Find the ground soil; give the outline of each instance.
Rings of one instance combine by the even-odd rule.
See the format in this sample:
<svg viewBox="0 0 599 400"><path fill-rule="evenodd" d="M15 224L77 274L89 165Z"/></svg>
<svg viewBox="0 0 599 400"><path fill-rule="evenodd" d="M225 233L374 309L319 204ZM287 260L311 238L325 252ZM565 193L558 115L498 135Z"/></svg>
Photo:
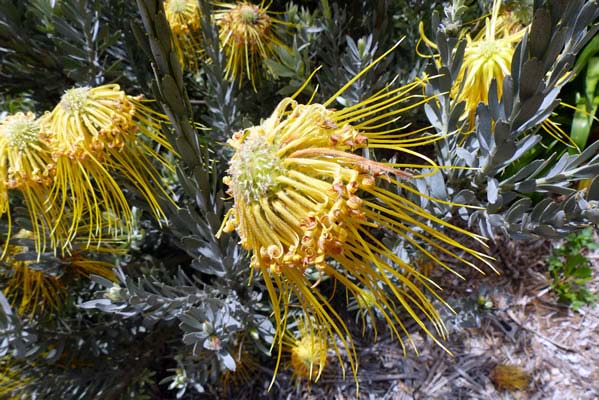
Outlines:
<svg viewBox="0 0 599 400"><path fill-rule="evenodd" d="M499 275L491 273L486 276L464 270L466 281L447 275L438 276L444 287L444 296L455 309L456 315L447 310L443 314L450 334L444 344L452 355L427 338L415 333L413 337L418 353L410 348L405 356L400 345L382 330L374 344L371 337L362 337L357 343L360 362L359 376L360 388L356 398L356 386L350 372L344 380L333 354L330 365L317 384L294 383L288 373L280 373L272 389L267 392L269 369L265 368L245 387L228 397L239 399L261 398L282 399L547 399L599 399L599 322L598 305L587 305L576 311L559 303L551 289L546 260L551 251L551 243L547 241L515 242L498 238L488 251L495 257ZM595 281L588 285L593 292L599 294L599 251L588 254L593 263ZM518 380L519 373L524 382L521 390L510 389L510 381ZM501 366L508 366L507 383L498 378Z"/></svg>

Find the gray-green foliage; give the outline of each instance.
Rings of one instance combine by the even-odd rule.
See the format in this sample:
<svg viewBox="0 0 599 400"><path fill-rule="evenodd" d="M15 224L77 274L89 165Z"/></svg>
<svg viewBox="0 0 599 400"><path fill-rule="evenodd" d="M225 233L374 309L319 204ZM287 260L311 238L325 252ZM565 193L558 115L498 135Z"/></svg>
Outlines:
<svg viewBox="0 0 599 400"><path fill-rule="evenodd" d="M461 166L466 168L443 170L443 176L435 176L435 185L444 185L448 200L458 203L479 206L481 210L461 208L461 214L471 226L477 226L488 238L497 233L506 233L516 237L558 237L593 223L599 223L599 180L595 179L587 190L577 191L577 181L596 177L599 173L599 143L595 143L579 155L551 154L544 158L530 159L531 150L542 141L541 123L548 118L559 103L559 91L566 81L562 79L573 66L576 54L597 31L597 26L589 27L599 14L598 3L581 1L564 2L554 1L550 6L536 9L531 28L517 47L513 57L511 73L501 82L494 81L489 89L489 105L480 103L476 111L476 130L466 136L457 134L466 128L463 120L464 104L456 104L449 95L460 69L466 44L447 29L447 23L435 16L433 24L441 65L430 65L429 75L434 77L427 88L429 94L438 96L438 100L425 105L427 117L437 131L448 136L438 144L437 155L441 165ZM497 85L503 85L503 96L499 100Z"/></svg>

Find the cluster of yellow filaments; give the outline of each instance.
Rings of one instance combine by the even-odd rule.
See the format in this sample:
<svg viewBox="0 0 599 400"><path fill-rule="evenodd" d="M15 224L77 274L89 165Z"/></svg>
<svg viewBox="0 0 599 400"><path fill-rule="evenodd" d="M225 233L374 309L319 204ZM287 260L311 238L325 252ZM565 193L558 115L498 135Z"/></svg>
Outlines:
<svg viewBox="0 0 599 400"><path fill-rule="evenodd" d="M291 297L296 298L306 317L306 334L317 337L338 337L350 351L350 360L355 374L355 355L350 334L345 323L310 277L316 273L340 283L354 299L368 289L374 300L373 309L380 313L398 338L409 335L400 315L406 313L428 334L437 341L446 335L439 313L424 292L432 293L438 299L437 285L395 254L383 241L384 231L403 239L430 259L451 271L451 267L434 253L442 253L473 267L459 252L486 262L485 257L430 225L427 221L475 239L480 237L438 219L400 193L409 192L426 197L403 180L418 178L402 169L431 167L438 168L433 161L411 149L436 141L440 137L422 135L420 131L403 133L402 128L384 128L398 119L398 113L428 101L413 93L422 84L418 81L396 89L383 91L360 103L341 110L326 107L359 77L360 73L324 104L301 105L291 98L282 100L271 116L261 124L236 133L229 143L235 150L225 182L235 202L223 227L224 231L237 230L243 247L251 251L251 267L261 272L272 302L277 330L274 346L279 346L279 356ZM369 149L385 149L420 157L426 164L378 162L358 154ZM424 321L432 321L432 331Z"/></svg>
<svg viewBox="0 0 599 400"><path fill-rule="evenodd" d="M485 28L472 38L468 33L466 37L467 43L464 55L464 59L451 95L457 100L466 102L466 109L472 121L477 107L480 102L487 104L489 88L493 79L497 81L498 98L502 97L503 79L510 74L512 59L517 43L521 41L526 29L509 17L498 15L502 1L498 0L494 3L491 17L485 20Z"/></svg>
<svg viewBox="0 0 599 400"><path fill-rule="evenodd" d="M55 209L46 205L47 200L51 192L55 174L55 164L47 144L42 140L40 124L32 113L17 113L7 117L0 122L0 216L6 214L9 220L9 231L6 235L10 236L11 216L9 196L10 191L19 193L29 214L37 241L39 251L45 241L44 231L52 227L53 221L57 219L59 212Z"/></svg>
<svg viewBox="0 0 599 400"><path fill-rule="evenodd" d="M14 400L22 398L17 396L17 392L27 385L29 380L21 377L22 372L22 368L15 366L12 358L8 357L2 357L0 360L0 398L8 400Z"/></svg>
<svg viewBox="0 0 599 400"><path fill-rule="evenodd" d="M288 335L286 339L286 346L289 353L289 365L292 370L293 377L299 381L304 380L313 381L317 381L326 365L327 361L328 339L326 336L319 337L306 332L301 332L306 330L300 328L300 336L298 337Z"/></svg>
<svg viewBox="0 0 599 400"><path fill-rule="evenodd" d="M164 5L166 17L172 32L173 38L173 45L177 55L179 62L183 68L193 71L197 70L199 65L198 60L202 55L201 38L201 11L198 0L165 0Z"/></svg>
<svg viewBox="0 0 599 400"><path fill-rule="evenodd" d="M151 161L157 161L172 171L173 167L152 147L157 144L171 151L170 146L160 131L160 127L152 110L142 104L139 99L126 95L117 85L111 84L93 88L89 87L74 88L67 91L53 111L42 117L46 129L45 133L55 161L56 175L50 202L54 204L61 203L60 211L67 205L67 199L71 199L71 212L68 230L71 234L78 231L82 221L89 221L88 238L101 238L105 232L113 236L118 236L125 232L130 232L133 219L130 207L123 191L113 176L115 173L127 178L145 199L158 220L165 218L156 195L167 195L161 185L156 185L161 177ZM67 216L63 214L56 225L60 225Z"/></svg>
<svg viewBox="0 0 599 400"><path fill-rule="evenodd" d="M244 76L253 83L257 76L258 70L265 59L271 58L275 55L274 46L285 46L275 33L274 25L290 25L285 22L272 17L268 12L268 6L265 6L264 1L258 6L244 1L236 4L216 3L221 9L216 11L213 16L219 29L219 36L221 48L225 53L227 60L225 68L225 77L230 80L237 80L241 84Z"/></svg>
<svg viewBox="0 0 599 400"><path fill-rule="evenodd" d="M501 9L502 0L494 0L490 17L485 18L485 27L473 36L468 32L465 36L467 43L462 63L450 94L458 102L465 102L465 108L464 119L468 119L470 127L465 133L469 133L473 129L477 106L481 103L488 104L489 90L492 81L496 80L498 100L501 100L503 93L503 82L505 77L511 74L512 59L517 45L522 39L528 27L519 22L512 13ZM563 131L557 123L548 119L542 122L542 128L553 137L564 144L576 146L568 134ZM425 36L422 23L420 23L421 38L430 48L437 49L436 45ZM568 74L562 78L564 82L570 75Z"/></svg>
<svg viewBox="0 0 599 400"><path fill-rule="evenodd" d="M46 310L54 310L59 308L66 298L66 288L62 278L62 274L55 276L39 269L40 262L49 261L45 259L37 260L34 252L30 253L32 256L24 260L21 256L29 252L28 245L10 245L3 261L3 269L1 275L5 280L3 292L20 314L37 314ZM115 279L111 263L105 261L89 259L80 252L75 250L72 255L51 262L59 262L67 272L86 277L92 274L99 275L111 280ZM32 231L21 230L13 238L34 243L34 235ZM118 249L113 249L99 246L95 249L101 253L119 253Z"/></svg>
<svg viewBox="0 0 599 400"><path fill-rule="evenodd" d="M466 34L467 43L462 64L454 83L451 96L459 102L464 101L466 105L466 113L470 120L472 127L478 103L488 103L489 88L493 80L497 81L498 98L502 97L503 79L510 74L512 59L516 45L523 38L526 28L521 25L508 14L500 14L501 0L495 0L490 17L485 19L485 27L475 35ZM422 39L431 47L436 49L438 47L424 35L422 22L420 26Z"/></svg>
<svg viewBox="0 0 599 400"><path fill-rule="evenodd" d="M18 194L29 212L36 250L40 254L49 247L68 253L72 243L83 235L90 246L93 241L99 246L104 241L125 236L132 231L133 217L125 194L115 177L125 178L145 199L155 217L159 220L165 218L158 198L169 198L163 186L155 161L172 171L173 167L155 146L160 146L167 151L173 150L160 131L160 117L139 99L127 95L115 84L93 87L84 87L67 90L54 110L36 120L32 113L17 113L0 121L0 215L8 214L9 230L7 237L11 237L10 193ZM4 252L9 243L6 239Z"/></svg>

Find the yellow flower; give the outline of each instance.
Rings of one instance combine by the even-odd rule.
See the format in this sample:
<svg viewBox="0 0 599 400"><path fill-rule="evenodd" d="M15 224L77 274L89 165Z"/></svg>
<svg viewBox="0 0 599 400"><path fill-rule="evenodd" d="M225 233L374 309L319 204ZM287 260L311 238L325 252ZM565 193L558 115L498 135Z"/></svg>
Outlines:
<svg viewBox="0 0 599 400"><path fill-rule="evenodd" d="M418 178L401 168L422 168L422 165L375 161L362 155L371 148L406 153L424 160L426 167L438 168L435 163L412 149L439 140L439 136L424 136L418 132L402 132L402 128L386 127L398 119L400 113L428 101L413 93L421 84L417 82L396 89L383 91L355 105L339 110L327 108L344 90L369 69L371 64L323 104L301 105L291 98L282 100L271 116L258 125L237 133L228 141L235 151L229 163L229 175L224 179L235 202L222 226L224 231L237 230L243 247L251 251L251 267L261 273L272 302L277 330L273 346L279 347L279 357L291 299L296 298L308 321L306 334L332 338L337 335L348 350L354 375L356 363L351 336L344 321L309 276L316 274L331 278L355 298L368 289L376 300L373 306L383 317L398 339L405 335L410 339L401 315L409 315L421 329L439 343L446 333L439 314L426 292L438 298L437 285L399 257L384 242L385 233L403 239L432 260L450 271L451 267L434 253L442 253L456 260L476 268L462 257L462 252L485 262L484 256L460 243L456 235L480 239L475 235L441 220L405 197L405 192L426 197L404 181ZM451 236L432 226L427 221L451 231ZM424 321L432 322L432 330Z"/></svg>
<svg viewBox="0 0 599 400"><path fill-rule="evenodd" d="M19 314L35 314L46 309L56 309L62 304L66 296L66 290L58 278L33 268L37 260L23 260L16 258L20 254L25 253L30 249L26 246L16 245L10 245L4 261L5 265L5 270L4 274L7 278L4 288L4 293L16 309ZM35 239L32 231L22 230L15 235L15 239Z"/></svg>
<svg viewBox="0 0 599 400"><path fill-rule="evenodd" d="M47 203L52 186L55 173L55 166L48 148L40 135L41 130L39 121L35 119L33 113L19 113L6 117L0 124L0 215L7 214L8 226L7 239L11 236L11 219L9 193L19 192L23 202L28 211L36 240L36 250L40 253L46 246L46 236L54 226L54 222L58 215L57 210ZM52 246L60 235L64 234L64 226L58 225L52 238ZM6 239L4 253L8 244Z"/></svg>
<svg viewBox="0 0 599 400"><path fill-rule="evenodd" d="M264 60L274 56L274 46L284 46L274 31L275 25L291 25L283 21L274 18L268 14L268 6L264 6L264 0L259 6L244 1L236 4L216 3L222 8L214 13L214 18L219 29L219 36L221 48L227 59L225 70L225 77L230 80L238 80L241 86L244 74L254 84L258 71Z"/></svg>
<svg viewBox="0 0 599 400"><path fill-rule="evenodd" d="M170 26L173 37L173 45L182 68L186 68L194 72L199 67L198 60L202 54L201 39L201 10L199 6L198 0L164 0L164 6L167 20Z"/></svg>
<svg viewBox="0 0 599 400"><path fill-rule="evenodd" d="M90 241L102 238L105 233L114 236L130 232L133 220L130 206L122 189L113 176L113 173L127 178L143 196L157 220L165 217L157 198L169 196L160 184L160 175L153 163L154 160L172 171L174 167L153 147L159 145L168 151L173 150L161 133L157 115L137 98L126 95L117 85L111 84L93 88L84 87L67 90L54 110L43 117L43 128L48 140L55 166L55 182L49 202L57 205L61 213L56 225L62 224L65 217L69 219L70 240L83 223L89 227L87 234ZM70 215L67 217L67 199L70 199Z"/></svg>
<svg viewBox="0 0 599 400"><path fill-rule="evenodd" d="M512 59L517 45L521 40L529 27L522 25L509 11L504 11L500 14L502 0L494 0L491 16L485 19L485 27L473 36L469 32L465 36L467 43L465 50L463 61L451 91L451 97L459 102L465 102L465 108L464 119L468 118L471 129L463 133L470 133L474 128L476 109L479 103L488 104L489 89L492 81L496 79L498 99L501 100L503 93L503 82L505 77L511 74ZM569 146L577 147L569 135L562 130L558 123L546 118L542 123L542 127L546 132L559 141ZM425 36L422 21L420 25L421 40L433 49L437 49L436 45ZM567 74L562 78L563 82L571 75Z"/></svg>
<svg viewBox="0 0 599 400"><path fill-rule="evenodd" d="M7 357L0 358L0 398L10 400L22 398L17 392L24 388L30 380L21 377L21 368L14 365L15 364L11 358Z"/></svg>
<svg viewBox="0 0 599 400"><path fill-rule="evenodd" d="M20 314L35 314L48 310L54 310L60 307L65 301L67 294L66 288L63 282L62 275L53 276L43 271L36 269L35 265L39 263L59 263L64 266L66 272L70 272L82 276L87 277L91 274L99 275L112 280L116 279L112 271L113 265L105 261L88 259L79 251L60 259L50 259L46 258L25 260L19 259L18 255L29 252L29 247L25 245L10 245L4 261L5 265L4 274L6 278L4 293ZM23 229L13 238L24 240L34 240L34 233ZM93 251L100 253L122 254L121 250L96 246Z"/></svg>
<svg viewBox="0 0 599 400"><path fill-rule="evenodd" d="M302 325L299 330L299 337L297 338L289 333L286 337L286 346L289 353L289 366L291 367L293 377L298 381L305 380L317 382L327 362L328 339L326 335L321 336L312 334Z"/></svg>
<svg viewBox="0 0 599 400"><path fill-rule="evenodd" d="M452 97L459 101L466 101L466 110L473 124L477 106L481 102L487 104L489 88L493 79L497 81L498 96L501 100L504 76L510 75L512 59L516 45L524 35L526 28L521 26L507 15L499 16L501 0L496 0L493 5L491 16L485 20L485 27L473 39L469 33L466 37L467 43L462 64L452 91Z"/></svg>
<svg viewBox="0 0 599 400"><path fill-rule="evenodd" d="M498 364L490 371L489 377L496 387L497 389L514 391L519 390L525 390L529 385L531 380L531 376L519 366L506 364Z"/></svg>

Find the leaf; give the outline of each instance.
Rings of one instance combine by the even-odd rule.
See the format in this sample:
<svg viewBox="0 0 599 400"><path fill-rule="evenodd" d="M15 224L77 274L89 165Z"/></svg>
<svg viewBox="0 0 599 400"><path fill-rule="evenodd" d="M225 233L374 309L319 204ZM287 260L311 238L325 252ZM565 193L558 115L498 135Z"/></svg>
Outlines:
<svg viewBox="0 0 599 400"><path fill-rule="evenodd" d="M599 105L599 91L597 86L599 82L599 57L594 57L589 60L586 70L585 83L585 89L584 87L585 96L579 96L576 105L577 110L574 115L570 135L572 139L577 145L581 149L585 147L593 124L593 116L596 112Z"/></svg>

